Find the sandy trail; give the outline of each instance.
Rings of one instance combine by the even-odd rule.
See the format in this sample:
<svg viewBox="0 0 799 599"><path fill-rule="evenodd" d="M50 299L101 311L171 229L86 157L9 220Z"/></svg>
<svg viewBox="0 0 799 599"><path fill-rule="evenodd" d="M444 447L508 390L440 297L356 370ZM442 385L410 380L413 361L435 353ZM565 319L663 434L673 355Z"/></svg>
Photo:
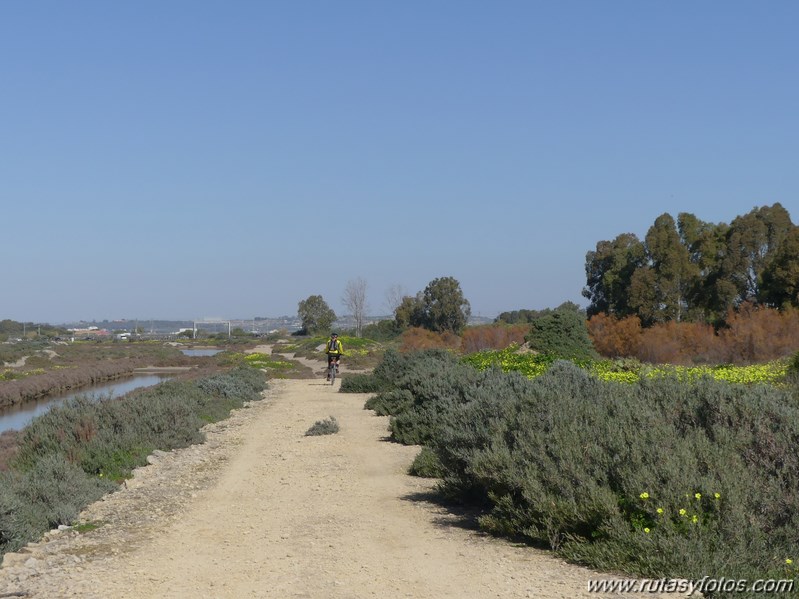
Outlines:
<svg viewBox="0 0 799 599"><path fill-rule="evenodd" d="M404 474L418 449L385 442L387 420L362 409L366 396L335 393L336 388L314 381L284 381L271 407L251 422L246 440L225 469L217 484L199 496L182 517L151 543L124 557L107 597L307 597L311 598L412 597L417 598L576 597L585 589L589 573L577 570L585 578L574 578L574 569L542 553L481 536L456 525L455 519L423 499L431 484ZM316 421L333 415L342 427L337 435L305 438L304 432Z"/></svg>
<svg viewBox="0 0 799 599"><path fill-rule="evenodd" d="M586 591L589 578L611 578L557 560L551 554L480 534L430 500L431 481L408 476L405 471L419 449L387 442L387 419L362 409L367 395L342 394L321 379L274 381L266 399L236 413L231 423L214 430L207 444L163 455L130 482L129 486L88 510L88 518L114 519L106 514L128 515L127 523L108 522L96 531L77 536L58 551L71 554L75 561L25 578L17 574L28 554L14 557L20 568L1 569L20 584L4 588L25 592L27 597L166 598L415 598L448 599L601 597ZM303 435L314 422L333 415L341 425L339 434L307 437ZM32 553L38 563L50 562L56 551L47 543Z"/></svg>

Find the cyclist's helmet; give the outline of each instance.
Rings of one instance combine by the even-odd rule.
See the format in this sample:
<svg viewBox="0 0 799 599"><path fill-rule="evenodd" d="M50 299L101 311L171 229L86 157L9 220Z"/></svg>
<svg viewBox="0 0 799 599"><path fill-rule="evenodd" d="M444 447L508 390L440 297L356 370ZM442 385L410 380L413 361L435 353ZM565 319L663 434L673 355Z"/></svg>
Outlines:
<svg viewBox="0 0 799 599"><path fill-rule="evenodd" d="M337 337L338 335L338 334L334 332L334 333L331 334L331 337Z"/></svg>

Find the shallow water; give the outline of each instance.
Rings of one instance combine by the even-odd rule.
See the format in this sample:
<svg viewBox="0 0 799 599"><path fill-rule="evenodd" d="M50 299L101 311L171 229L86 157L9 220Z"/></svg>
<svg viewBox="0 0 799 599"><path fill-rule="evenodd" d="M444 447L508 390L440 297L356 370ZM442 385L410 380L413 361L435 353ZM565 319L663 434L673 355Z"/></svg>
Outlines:
<svg viewBox="0 0 799 599"><path fill-rule="evenodd" d="M97 398L112 396L117 397L135 389L154 385L169 379L170 375L139 375L84 387L78 390L51 396L32 401L22 403L0 411L0 433L9 430L21 430L34 418L44 413L51 408L79 395L85 395Z"/></svg>

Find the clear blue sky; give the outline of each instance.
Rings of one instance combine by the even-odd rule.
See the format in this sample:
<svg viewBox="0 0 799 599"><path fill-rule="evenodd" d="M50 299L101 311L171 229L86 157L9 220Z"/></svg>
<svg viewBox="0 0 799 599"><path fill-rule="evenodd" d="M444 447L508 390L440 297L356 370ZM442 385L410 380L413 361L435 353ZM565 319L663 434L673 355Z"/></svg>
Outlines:
<svg viewBox="0 0 799 599"><path fill-rule="evenodd" d="M799 3L792 1L390 1L44 1L8 0L0 3L0 195L3 268L0 318L57 323L81 319L249 317L296 314L298 301L319 293L339 315L345 313L341 300L348 279L366 279L370 313L385 313L385 290L397 284L413 295L437 277L455 276L476 315L492 317L505 310L551 308L567 300L583 303L585 252L625 231L642 236L660 213L691 212L705 221L728 222L756 206L781 202L799 223Z"/></svg>

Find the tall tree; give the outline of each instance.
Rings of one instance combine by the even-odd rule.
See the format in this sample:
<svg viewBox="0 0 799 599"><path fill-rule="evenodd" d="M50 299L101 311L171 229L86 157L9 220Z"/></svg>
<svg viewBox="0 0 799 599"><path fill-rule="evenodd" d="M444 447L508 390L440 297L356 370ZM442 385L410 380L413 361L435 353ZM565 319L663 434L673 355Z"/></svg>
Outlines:
<svg viewBox="0 0 799 599"><path fill-rule="evenodd" d="M781 307L790 306L799 307L799 227L794 226L784 240L768 265L764 270L762 276L762 283L760 287L760 297L761 301L774 307Z"/></svg>
<svg viewBox="0 0 799 599"><path fill-rule="evenodd" d="M632 314L634 310L630 304L630 288L634 271L647 264L646 248L636 235L629 233L619 234L613 241L601 241L597 243L595 251L589 251L586 255L586 267L587 285L581 294L591 301L586 311L589 316L600 313L607 313L622 317Z"/></svg>
<svg viewBox="0 0 799 599"><path fill-rule="evenodd" d="M680 213L678 217L678 229L682 243L688 250L690 260L697 270L693 285L688 291L688 315L690 320L708 322L716 322L725 316L735 294L734 287L722 277L721 267L726 251L726 241L729 225L722 223L715 224L702 221L691 213Z"/></svg>
<svg viewBox="0 0 799 599"><path fill-rule="evenodd" d="M458 281L452 277L441 277L433 280L427 286L415 299L408 298L403 304L407 309L411 326L418 326L436 332L451 332L459 335L466 325L471 314L470 304L465 298Z"/></svg>
<svg viewBox="0 0 799 599"><path fill-rule="evenodd" d="M367 284L365 280L361 278L348 281L344 292L343 303L350 311L355 321L355 331L357 337L361 337L367 309L366 300L366 294Z"/></svg>
<svg viewBox="0 0 799 599"><path fill-rule="evenodd" d="M657 218L645 237L647 251L650 257L655 286L655 297L659 305L658 320L682 320L687 308L687 297L698 276L698 267L691 263L688 250L681 242L673 217L666 212Z"/></svg>
<svg viewBox="0 0 799 599"><path fill-rule="evenodd" d="M336 319L335 312L330 308L321 295L311 295L306 300L301 300L298 304L298 316L302 323L302 328L305 333L312 335L328 331Z"/></svg>
<svg viewBox="0 0 799 599"><path fill-rule="evenodd" d="M726 254L722 266L722 276L728 279L735 287L737 294L733 301L735 306L745 301L756 301L759 293L760 279L765 269L782 242L786 239L793 226L788 213L778 202L773 205L755 208L747 214L738 217L731 223L727 238Z"/></svg>
<svg viewBox="0 0 799 599"><path fill-rule="evenodd" d="M394 311L395 321L395 326L397 330L402 331L411 326L423 326L417 323L424 322L424 310L421 300L421 292L415 296L404 296Z"/></svg>

